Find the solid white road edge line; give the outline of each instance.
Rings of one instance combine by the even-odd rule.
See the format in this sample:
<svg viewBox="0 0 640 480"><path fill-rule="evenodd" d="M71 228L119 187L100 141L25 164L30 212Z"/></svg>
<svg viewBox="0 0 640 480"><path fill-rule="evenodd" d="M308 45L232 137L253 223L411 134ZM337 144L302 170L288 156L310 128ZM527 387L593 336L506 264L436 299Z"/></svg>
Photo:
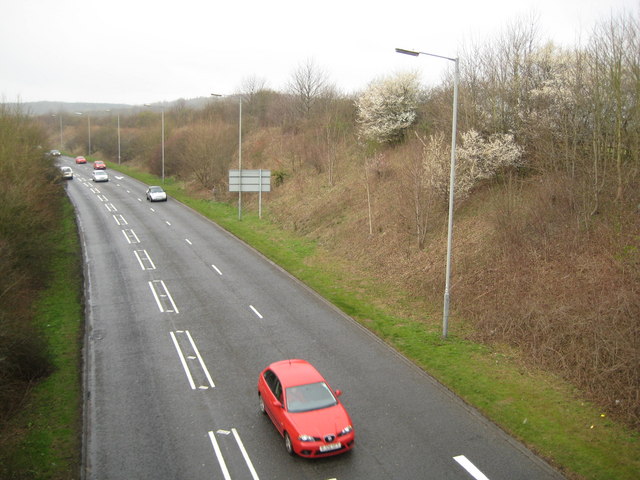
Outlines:
<svg viewBox="0 0 640 480"><path fill-rule="evenodd" d="M120 215L113 215L114 220L116 221L117 225L121 226L124 225L128 225L128 223L121 213Z"/></svg>
<svg viewBox="0 0 640 480"><path fill-rule="evenodd" d="M221 452L218 444L215 438L215 435L213 431L209 431L208 434L219 463L221 469L224 476L225 480L231 480L231 478L225 462Z"/></svg>
<svg viewBox="0 0 640 480"><path fill-rule="evenodd" d="M154 270L156 269L156 267L154 263L150 257L146 249L141 250L143 251L149 263L151 268L149 269Z"/></svg>
<svg viewBox="0 0 640 480"><path fill-rule="evenodd" d="M231 430L234 436L243 456L252 475L253 480L260 480L257 474L242 442L236 429L232 428Z"/></svg>
<svg viewBox="0 0 640 480"><path fill-rule="evenodd" d="M139 255L137 250L133 252L136 257L142 270L145 270L145 267Z"/></svg>
<svg viewBox="0 0 640 480"><path fill-rule="evenodd" d="M122 232L125 237L125 238L129 244L136 243L140 243L140 240L132 229L126 229L122 230ZM130 241L132 237L136 241L134 242Z"/></svg>
<svg viewBox="0 0 640 480"><path fill-rule="evenodd" d="M134 253L140 265L142 270L155 270L156 268L148 253L145 249L141 249L143 250L134 250ZM143 252L145 260L149 262L149 269L145 266L143 261L138 252Z"/></svg>
<svg viewBox="0 0 640 480"><path fill-rule="evenodd" d="M173 299L164 282L165 281L160 280L160 284L161 283L170 302L173 307L173 311L177 314L179 313L179 311Z"/></svg>
<svg viewBox="0 0 640 480"><path fill-rule="evenodd" d="M185 332L188 337L192 347L198 359L210 385L213 388L215 388L215 385L203 360L198 349L195 344L192 337L189 332L188 330Z"/></svg>
<svg viewBox="0 0 640 480"><path fill-rule="evenodd" d="M195 390L196 387L190 372L183 354L180 348L176 338L173 332L170 332L170 335L180 358L181 363L185 372L187 376L192 390Z"/></svg>
<svg viewBox="0 0 640 480"><path fill-rule="evenodd" d="M157 304L160 311L160 312L164 312L164 309L162 305L155 289L152 281L149 281L148 283L151 290L153 294Z"/></svg>
<svg viewBox="0 0 640 480"><path fill-rule="evenodd" d="M478 468L463 455L458 455L460 456L453 457L467 472L477 480L489 480Z"/></svg>

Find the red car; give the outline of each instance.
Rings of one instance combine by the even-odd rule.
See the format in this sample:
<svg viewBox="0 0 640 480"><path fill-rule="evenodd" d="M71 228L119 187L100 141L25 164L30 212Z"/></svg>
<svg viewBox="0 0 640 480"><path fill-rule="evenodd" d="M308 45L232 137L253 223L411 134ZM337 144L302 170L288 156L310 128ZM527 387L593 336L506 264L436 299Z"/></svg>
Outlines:
<svg viewBox="0 0 640 480"><path fill-rule="evenodd" d="M78 164L86 164L87 162L85 158L86 157L81 156L77 156L75 159L75 163Z"/></svg>
<svg viewBox="0 0 640 480"><path fill-rule="evenodd" d="M98 160L94 162L93 167L94 170L105 170L106 168L106 164L102 161Z"/></svg>
<svg viewBox="0 0 640 480"><path fill-rule="evenodd" d="M283 436L285 448L288 453L313 458L339 454L351 450L354 445L355 435L350 417L338 398L341 394L340 390L333 391L319 372L308 361L297 359L275 362L263 370L258 379L258 390L260 410L268 415L279 432Z"/></svg>

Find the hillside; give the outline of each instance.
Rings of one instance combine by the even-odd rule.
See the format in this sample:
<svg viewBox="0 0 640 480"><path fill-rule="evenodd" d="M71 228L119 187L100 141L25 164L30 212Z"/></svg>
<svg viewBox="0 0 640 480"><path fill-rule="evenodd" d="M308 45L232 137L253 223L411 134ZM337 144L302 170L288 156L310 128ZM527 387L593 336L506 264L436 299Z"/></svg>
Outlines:
<svg viewBox="0 0 640 480"><path fill-rule="evenodd" d="M631 202L623 208L608 204L597 216L583 216L577 209L576 186L566 177L550 174L507 179L482 186L455 209L452 278L450 333L494 346L499 350L509 344L525 363L559 373L613 413L636 424L638 404L636 398L639 347L640 287L640 213ZM343 262L397 289L399 297L379 300L394 305L411 304L402 315L419 318L436 330L441 328L446 252L446 202L441 202L431 211L423 248L417 248L415 236L411 234L411 198L403 187L404 149L391 149L382 154L387 161L384 172L370 184L373 229L369 234L367 195L361 165L344 165L338 169L339 184L328 186L326 176L303 171L289 179L267 199L269 216L283 227L312 238L330 253L332 262Z"/></svg>

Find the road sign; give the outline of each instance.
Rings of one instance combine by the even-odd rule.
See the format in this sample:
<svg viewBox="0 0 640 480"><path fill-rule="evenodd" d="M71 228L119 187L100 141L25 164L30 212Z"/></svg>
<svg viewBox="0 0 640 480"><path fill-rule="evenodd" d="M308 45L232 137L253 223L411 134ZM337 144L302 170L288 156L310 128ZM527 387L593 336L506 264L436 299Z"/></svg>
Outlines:
<svg viewBox="0 0 640 480"><path fill-rule="evenodd" d="M258 169L260 170L229 170L229 192L270 192L270 170Z"/></svg>
<svg viewBox="0 0 640 480"><path fill-rule="evenodd" d="M258 169L260 170L229 170L229 192L240 192L239 195L243 192L259 192L259 216L261 219L262 207L262 192L270 192L270 170ZM241 212L240 199L239 202L239 217L241 217Z"/></svg>

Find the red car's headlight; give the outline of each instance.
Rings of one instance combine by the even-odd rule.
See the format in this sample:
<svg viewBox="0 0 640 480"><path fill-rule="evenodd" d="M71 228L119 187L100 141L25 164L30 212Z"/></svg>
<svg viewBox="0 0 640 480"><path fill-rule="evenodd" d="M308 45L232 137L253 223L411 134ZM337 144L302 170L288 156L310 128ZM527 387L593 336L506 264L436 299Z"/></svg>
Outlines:
<svg viewBox="0 0 640 480"><path fill-rule="evenodd" d="M347 434L353 431L353 427L350 425L346 427L339 433L339 436L342 436Z"/></svg>

